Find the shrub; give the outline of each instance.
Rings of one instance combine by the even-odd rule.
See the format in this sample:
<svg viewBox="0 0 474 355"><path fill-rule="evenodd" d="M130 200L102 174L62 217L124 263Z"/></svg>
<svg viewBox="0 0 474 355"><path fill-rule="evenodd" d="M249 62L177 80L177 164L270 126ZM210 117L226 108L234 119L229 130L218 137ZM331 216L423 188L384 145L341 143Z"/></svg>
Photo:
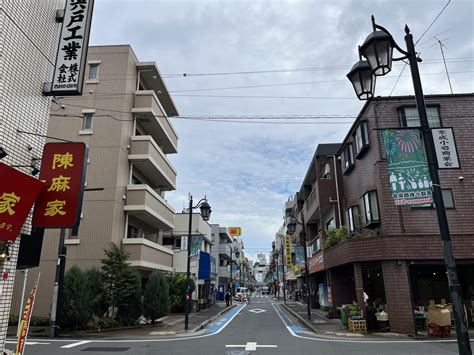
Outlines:
<svg viewBox="0 0 474 355"><path fill-rule="evenodd" d="M76 266L72 266L66 273L64 277L64 283L63 298L60 309L60 324L62 328L77 330L81 329L85 329L92 315L90 300L90 293L87 287L85 274Z"/></svg>
<svg viewBox="0 0 474 355"><path fill-rule="evenodd" d="M185 293L188 287L186 281L186 275L182 274L175 274L169 279L170 289L169 287L170 302L171 312L177 313L184 312L186 303L185 298ZM192 293L195 289L195 285L194 280L190 279L189 287L189 291Z"/></svg>
<svg viewBox="0 0 474 355"><path fill-rule="evenodd" d="M144 316L150 319L153 325L156 319L165 316L169 311L170 307L169 292L169 288L168 281L161 272L156 271L151 274L145 287L143 307L144 311Z"/></svg>
<svg viewBox="0 0 474 355"><path fill-rule="evenodd" d="M348 232L347 227L343 226L341 227L336 229L328 230L326 233L325 249L329 249L338 244L348 239Z"/></svg>
<svg viewBox="0 0 474 355"><path fill-rule="evenodd" d="M104 290L102 276L101 272L96 268L92 268L85 271L86 287L89 292L90 303L90 308L93 315L99 318L103 316L106 312L108 307L105 301L104 294Z"/></svg>

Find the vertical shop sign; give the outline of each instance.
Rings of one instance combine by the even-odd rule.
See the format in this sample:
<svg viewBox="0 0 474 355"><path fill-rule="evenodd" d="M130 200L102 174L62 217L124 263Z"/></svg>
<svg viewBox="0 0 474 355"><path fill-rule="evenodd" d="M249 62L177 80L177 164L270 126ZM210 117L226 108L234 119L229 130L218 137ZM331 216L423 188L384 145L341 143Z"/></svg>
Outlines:
<svg viewBox="0 0 474 355"><path fill-rule="evenodd" d="M44 228L74 228L79 222L86 174L87 146L83 143L47 143L44 148L41 167L40 180L46 181L46 188L41 194L36 202L33 217L33 226Z"/></svg>
<svg viewBox="0 0 474 355"><path fill-rule="evenodd" d="M452 128L437 128L435 129L431 129L439 169L456 169L460 167L454 135Z"/></svg>
<svg viewBox="0 0 474 355"><path fill-rule="evenodd" d="M28 334L29 327L32 313L37 290L39 281L40 273L39 273L35 284L26 302L22 317L20 324L18 338L15 353L16 354L20 355L24 353L25 346Z"/></svg>
<svg viewBox="0 0 474 355"><path fill-rule="evenodd" d="M386 154L390 187L393 199L396 205L421 205L433 202L432 195L432 184L425 156L421 133L420 129L415 128L405 129L382 129L381 134Z"/></svg>
<svg viewBox="0 0 474 355"><path fill-rule="evenodd" d="M20 233L20 231L33 205L45 186L43 182L21 172L0 162L0 240L15 240Z"/></svg>
<svg viewBox="0 0 474 355"><path fill-rule="evenodd" d="M54 95L81 95L83 84L90 30L94 0L67 0L64 15L53 79L51 93Z"/></svg>
<svg viewBox="0 0 474 355"><path fill-rule="evenodd" d="M291 247L292 245L291 240L291 236L289 235L285 235L285 241L284 245L285 249L285 262L286 266L291 268L292 266L292 260Z"/></svg>

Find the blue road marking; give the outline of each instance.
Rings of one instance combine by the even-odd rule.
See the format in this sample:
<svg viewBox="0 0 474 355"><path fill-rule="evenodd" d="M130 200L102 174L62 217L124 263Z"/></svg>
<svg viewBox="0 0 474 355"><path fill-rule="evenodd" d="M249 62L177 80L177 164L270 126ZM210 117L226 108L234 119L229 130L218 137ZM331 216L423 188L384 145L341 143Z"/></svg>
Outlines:
<svg viewBox="0 0 474 355"><path fill-rule="evenodd" d="M298 333L303 332L303 330L300 326L294 325L289 327L290 328L294 331L292 332Z"/></svg>
<svg viewBox="0 0 474 355"><path fill-rule="evenodd" d="M213 325L206 329L205 334L212 334L218 332L228 324L236 314L240 312L241 309L245 307L245 304L241 304L233 308L227 312L221 317L216 320Z"/></svg>

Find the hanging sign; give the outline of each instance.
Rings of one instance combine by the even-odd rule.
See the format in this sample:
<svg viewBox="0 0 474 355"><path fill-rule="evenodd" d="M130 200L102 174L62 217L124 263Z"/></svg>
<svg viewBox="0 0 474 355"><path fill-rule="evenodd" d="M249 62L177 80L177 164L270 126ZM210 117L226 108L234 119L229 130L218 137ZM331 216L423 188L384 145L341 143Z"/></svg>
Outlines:
<svg viewBox="0 0 474 355"><path fill-rule="evenodd" d="M305 261L304 258L304 247L302 246L293 244L292 246L294 255L295 255L295 264L298 265L303 265Z"/></svg>
<svg viewBox="0 0 474 355"><path fill-rule="evenodd" d="M22 227L34 203L45 186L43 182L6 165L0 162L0 240L15 240L20 233Z"/></svg>
<svg viewBox="0 0 474 355"><path fill-rule="evenodd" d="M285 251L284 249L285 255L285 262L286 266L291 268L292 266L292 259L291 248L292 244L291 241L291 237L290 235L286 235L285 238Z"/></svg>
<svg viewBox="0 0 474 355"><path fill-rule="evenodd" d="M432 184L425 156L423 143L420 130L416 128L402 129L385 129L381 130L381 134L386 153L388 174L392 197L396 205L418 205L432 203Z"/></svg>
<svg viewBox="0 0 474 355"><path fill-rule="evenodd" d="M88 46L94 0L67 0L64 14L53 80L51 94L64 96L71 95L81 95L82 91Z"/></svg>
<svg viewBox="0 0 474 355"><path fill-rule="evenodd" d="M229 233L232 237L241 236L241 227L228 227L228 231Z"/></svg>
<svg viewBox="0 0 474 355"><path fill-rule="evenodd" d="M453 128L437 128L431 130L432 135L439 169L455 169L460 168L460 166L454 137Z"/></svg>
<svg viewBox="0 0 474 355"><path fill-rule="evenodd" d="M203 237L199 235L193 235L191 238L191 258L192 260L197 259L199 259Z"/></svg>
<svg viewBox="0 0 474 355"><path fill-rule="evenodd" d="M41 194L36 202L33 217L33 226L44 228L72 228L78 224L81 212L86 170L86 164L88 147L83 143L47 143L44 148L41 167L40 180L46 181L46 188Z"/></svg>

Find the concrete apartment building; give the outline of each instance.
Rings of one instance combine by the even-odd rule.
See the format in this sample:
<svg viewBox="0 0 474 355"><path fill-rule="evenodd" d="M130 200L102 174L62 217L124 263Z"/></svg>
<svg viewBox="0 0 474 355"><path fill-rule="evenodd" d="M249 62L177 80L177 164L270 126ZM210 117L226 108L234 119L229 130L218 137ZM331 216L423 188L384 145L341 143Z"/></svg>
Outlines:
<svg viewBox="0 0 474 355"><path fill-rule="evenodd" d="M342 213L342 224L349 229L349 239L328 249L324 247L326 232L330 227L327 220L320 215L321 227L319 249L310 257L309 266L314 293L312 298L321 299L319 283L328 291L328 302L334 311L343 304L355 302L365 308L364 292L368 295L366 312L370 328L375 308L385 308L388 312L391 331L410 334L416 333L414 310L429 305L431 301L438 303L450 301L442 248L435 209L430 205L420 207L396 206L391 195L385 155L378 128L415 127L419 124L414 98L409 96L387 98L379 97L368 101L359 114L337 153L341 158L337 168L338 178L332 184L339 183L339 207ZM474 216L474 170L472 140L474 130L471 122L474 103L474 94L459 94L455 95L429 95L425 97L431 127L453 127L461 169L439 170L440 178L463 297L471 325L473 321L474 277L474 250L472 224ZM328 201L320 198L309 201L311 194L301 194L301 189L294 204L296 213L307 213L318 203L320 211ZM316 230L313 226L307 225L307 233L314 241ZM335 208L335 228L339 227L337 208ZM309 221L315 220L308 214L304 217ZM325 193L331 188L326 186Z"/></svg>
<svg viewBox="0 0 474 355"><path fill-rule="evenodd" d="M80 225L78 230L68 230L66 236L67 256L66 269L75 264L83 269L100 266L104 255L103 250L113 243L119 245L130 255L129 262L139 270L145 279L153 270L173 272L173 251L161 245L163 232L172 230L175 226L174 210L165 200L165 192L174 190L176 185L176 171L166 156L176 153L178 138L169 118L179 115L154 62L140 62L129 45L91 46L88 53L85 84L82 96L61 98L51 108L47 135L72 141L87 143L89 150L86 183L89 188L103 188L103 191L85 192ZM32 270L30 280L36 279L35 273L41 270L41 284L34 310L34 315L49 315L57 256L59 230L48 229L44 237L40 267Z"/></svg>
<svg viewBox="0 0 474 355"><path fill-rule="evenodd" d="M193 213L192 217L191 236L201 238L199 254L191 258L190 265L191 278L195 281L196 288L192 296L193 301L201 308L205 308L209 302L210 290L215 288L217 276L216 262L215 258L211 255L212 239L212 232L211 225L203 219L201 213ZM187 274L187 265L188 247L187 242L189 230L189 213L185 211L175 215L175 229L164 233L162 242L165 247L174 253L173 262L173 272Z"/></svg>
<svg viewBox="0 0 474 355"><path fill-rule="evenodd" d="M212 244L213 242L212 250L212 254L216 261L217 267L217 280L216 284L218 291L218 299L223 301L225 293L230 287L231 282L230 267L230 263L232 262L231 251L231 245L233 241L226 227L222 227L217 224L212 224Z"/></svg>

